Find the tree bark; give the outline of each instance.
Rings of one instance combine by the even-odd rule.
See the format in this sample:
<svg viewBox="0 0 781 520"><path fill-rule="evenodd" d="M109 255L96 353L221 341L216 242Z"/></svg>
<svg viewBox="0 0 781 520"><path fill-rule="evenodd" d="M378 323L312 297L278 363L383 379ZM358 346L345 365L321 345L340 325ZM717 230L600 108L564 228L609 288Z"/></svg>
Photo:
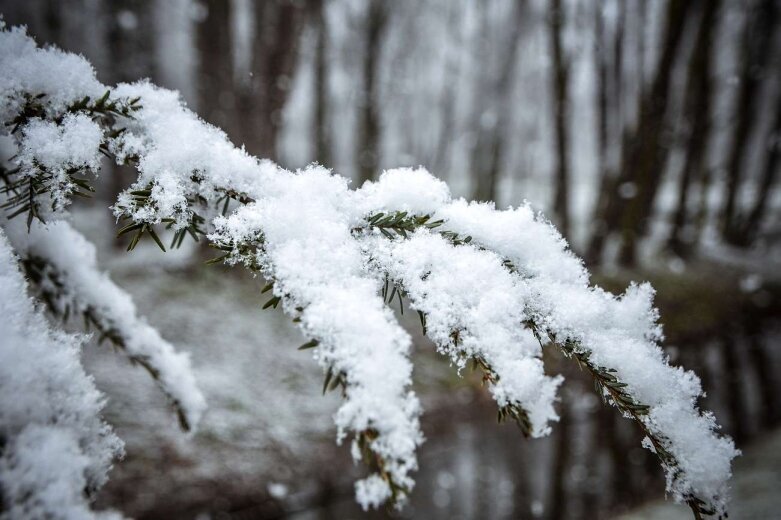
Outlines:
<svg viewBox="0 0 781 520"><path fill-rule="evenodd" d="M553 478L551 496L550 513L547 517L551 520L560 520L566 517L567 511L567 473L570 468L571 442L570 436L571 420L571 413L568 407L568 401L565 399L562 403L559 422L557 426L556 448L555 449L553 467Z"/></svg>
<svg viewBox="0 0 781 520"><path fill-rule="evenodd" d="M315 159L318 163L327 167L331 167L331 142L330 129L328 121L328 105L329 101L328 90L328 64L327 59L328 37L328 28L325 14L326 6L326 0L312 0L311 4L313 23L313 27L316 32L316 39L314 77L315 104L314 119L314 129L316 148L316 155Z"/></svg>
<svg viewBox="0 0 781 520"><path fill-rule="evenodd" d="M694 234L685 232L685 227L689 221L689 197L693 180L702 178L707 154L707 145L710 131L711 105L711 52L713 36L720 0L712 0L705 2L694 50L690 60L684 105L684 116L688 125L688 137L686 147L686 156L679 180L677 204L674 211L668 245L671 251L681 257L687 257L691 254Z"/></svg>
<svg viewBox="0 0 781 520"><path fill-rule="evenodd" d="M207 11L207 16L197 27L197 48L199 57L198 108L199 113L206 121L224 129L235 137L235 123L233 115L234 107L225 102L233 90L233 80L231 29L231 2L220 0L207 0L203 3Z"/></svg>
<svg viewBox="0 0 781 520"><path fill-rule="evenodd" d="M520 36L522 32L525 0L516 0L514 7L514 15L510 22L510 31L503 46L506 50L499 64L499 72L495 80L488 85L485 94L486 103L478 105L481 112L487 110L491 112L495 118L493 126L486 128L480 128L472 160L475 184L472 199L482 201L496 201L498 194L498 186L504 154L506 136L508 125L508 113L513 75L518 54ZM486 26L486 31L491 29Z"/></svg>
<svg viewBox="0 0 781 520"><path fill-rule="evenodd" d="M727 161L727 177L725 197L720 219L722 236L729 243L741 245L740 227L737 221L737 195L740 188L741 174L746 162L751 134L756 123L757 109L762 80L771 54L768 50L772 39L777 13L777 0L762 0L759 5L748 13L742 37L740 83L735 109L735 123L733 139Z"/></svg>
<svg viewBox="0 0 781 520"><path fill-rule="evenodd" d="M620 201L621 246L618 259L620 266L631 267L636 264L637 247L640 237L644 234L664 171L668 149L663 137L669 96L670 80L675 59L678 55L684 27L691 4L686 0L670 0L667 10L662 52L651 87L642 98L636 130L629 138L624 149L620 179L617 189L623 191L623 185L631 187L633 192Z"/></svg>
<svg viewBox="0 0 781 520"><path fill-rule="evenodd" d="M777 179L779 167L779 155L781 155L781 95L779 95L776 105L776 111L773 125L767 138L767 146L768 154L754 205L746 217L737 241L739 245L747 246L754 242L760 231L761 224L767 209L768 198Z"/></svg>
<svg viewBox="0 0 781 520"><path fill-rule="evenodd" d="M555 177L555 190L553 206L553 210L559 229L563 236L569 237L570 233L569 200L570 184L568 165L569 139L569 127L568 70L569 66L564 55L562 39L562 33L564 22L564 14L560 0L551 0L549 18L549 26L552 52L553 68L554 117L556 166Z"/></svg>
<svg viewBox="0 0 781 520"><path fill-rule="evenodd" d="M380 56L381 44L388 15L386 7L381 0L370 0L368 7L366 26L366 53L363 64L363 93L360 117L361 117L360 133L358 137L357 162L359 175L358 186L362 185L365 181L373 179L377 173L379 159L380 133L380 117L378 109L379 99L378 65Z"/></svg>
<svg viewBox="0 0 781 520"><path fill-rule="evenodd" d="M597 38L595 62L597 66L597 121L599 165L599 187L593 213L591 235L583 257L589 267L601 263L605 240L609 229L616 227L608 222L615 220L616 202L612 196L616 190L615 166L609 162L611 147L620 148L623 129L623 118L622 101L624 29L626 21L626 2L619 2L619 14L616 24L615 34L612 44L613 63L608 62L608 47L600 38L605 29L601 3L596 9L595 31ZM612 98L613 102L608 104L608 98Z"/></svg>
<svg viewBox="0 0 781 520"><path fill-rule="evenodd" d="M282 111L287 100L292 82L292 77L297 58L301 32L305 21L305 8L303 4L294 0L269 0L254 4L255 32L252 48L252 79L248 86L238 90L236 102L237 110L241 116L243 141L249 153L261 157L277 161L277 140L282 121Z"/></svg>

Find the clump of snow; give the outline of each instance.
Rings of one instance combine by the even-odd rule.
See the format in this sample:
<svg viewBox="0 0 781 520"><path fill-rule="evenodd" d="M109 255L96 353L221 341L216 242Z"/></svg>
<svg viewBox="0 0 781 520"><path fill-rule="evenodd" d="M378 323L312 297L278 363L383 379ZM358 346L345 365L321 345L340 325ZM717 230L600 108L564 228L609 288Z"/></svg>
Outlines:
<svg viewBox="0 0 781 520"><path fill-rule="evenodd" d="M85 518L93 517L84 490L96 490L105 483L112 461L123 454L123 444L99 417L105 401L82 368L79 358L82 338L53 330L26 294L26 286L4 232L0 231L0 331L0 396L0 437L4 446L0 458L0 487L4 509L3 518Z"/></svg>
<svg viewBox="0 0 781 520"><path fill-rule="evenodd" d="M387 482L375 474L359 481L355 483L356 495L356 500L362 507L365 510L378 507L387 501L391 496L391 490Z"/></svg>
<svg viewBox="0 0 781 520"><path fill-rule="evenodd" d="M99 98L107 88L97 81L93 67L85 58L53 47L38 48L34 40L27 35L24 27L6 28L4 21L0 20L0 69L3 73L0 77L0 117L4 122L13 119L25 102L24 94L35 96L45 93L47 113L54 115L60 114L71 104L88 96L94 99Z"/></svg>
<svg viewBox="0 0 781 520"><path fill-rule="evenodd" d="M492 250L513 262L524 276L545 276L573 284L584 285L588 284L588 274L581 261L567 249L567 243L554 227L542 219L527 205L498 212L492 203L469 202L460 199L438 208L435 217L445 219L445 228L473 238L477 244Z"/></svg>
<svg viewBox="0 0 781 520"><path fill-rule="evenodd" d="M139 178L130 188L121 194L114 208L116 215L131 215L135 221L157 223L165 216L175 218L177 230L186 226L193 213L186 200L199 195L211 201L223 195L216 192L216 188L243 193L257 199L276 185L274 178L280 168L271 161L260 161L232 145L223 131L206 123L184 107L177 92L159 88L146 81L131 84L120 84L112 91L115 96L128 98L141 97L143 107L134 114L134 119L124 122L126 131L120 138L120 147L140 156L138 164ZM139 207L133 203L132 191L146 189L149 184L153 185L152 205Z"/></svg>
<svg viewBox="0 0 781 520"><path fill-rule="evenodd" d="M424 168L398 168L384 171L376 182L368 181L360 188L360 196L356 198L355 212L361 217L372 212L394 210L421 215L432 213L450 200L450 191L446 183L432 176Z"/></svg>
<svg viewBox="0 0 781 520"><path fill-rule="evenodd" d="M23 176L35 177L42 167L51 178L46 181L46 187L52 200L52 205L44 204L44 208L52 206L56 209L64 208L69 202L70 195L79 188L69 177L68 172L77 169L87 169L96 173L100 165L100 146L103 140L103 132L98 124L85 114L66 114L60 124L36 118L23 126L19 153L16 159L17 164L21 167Z"/></svg>
<svg viewBox="0 0 781 520"><path fill-rule="evenodd" d="M31 165L36 162L48 169L53 170L74 167L85 167L95 170L99 167L99 147L103 138L103 133L99 125L83 114L67 114L60 124L35 118L22 129L23 134L19 159L22 164Z"/></svg>
<svg viewBox="0 0 781 520"><path fill-rule="evenodd" d="M324 368L346 379L345 400L335 416L340 441L351 431L357 435L370 429L377 434L370 441L370 449L383 459L385 470L395 485L411 489L414 483L409 474L417 468L415 450L422 441L418 419L420 408L416 398L410 390L412 366L407 358L411 341L378 294L379 282L366 272L360 248L353 238L343 210L348 191L346 181L319 167L311 167L303 171L294 173L280 171L278 175L278 193L242 207L229 216L216 221L217 231L209 237L219 243L243 242L263 234L262 249L256 258L275 281L273 294L284 298L285 310L300 317L300 325L306 336L317 340L316 358ZM378 475L374 475L357 486L359 501L364 507L379 505L390 496L390 486ZM360 461L360 451L353 450L356 459Z"/></svg>
<svg viewBox="0 0 781 520"><path fill-rule="evenodd" d="M452 245L439 234L422 229L406 240L390 241L374 234L364 242L366 255L379 271L400 282L414 309L425 312L427 333L442 353L448 355L460 369L474 356L486 361L496 374L497 380L490 389L500 408L510 404L519 405L527 412L531 421L531 432L535 437L549 433L548 421L557 419L553 403L561 377L553 378L544 375L540 344L530 331L521 325L528 317L525 313L527 295L523 283L504 268L501 258L493 252Z"/></svg>

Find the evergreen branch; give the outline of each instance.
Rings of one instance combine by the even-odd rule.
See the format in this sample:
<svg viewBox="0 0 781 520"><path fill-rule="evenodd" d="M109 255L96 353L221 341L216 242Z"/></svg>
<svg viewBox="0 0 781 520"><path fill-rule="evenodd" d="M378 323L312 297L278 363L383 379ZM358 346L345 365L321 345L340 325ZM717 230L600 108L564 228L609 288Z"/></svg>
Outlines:
<svg viewBox="0 0 781 520"><path fill-rule="evenodd" d="M355 306L350 312L332 316L336 325L320 326L322 321L303 314L304 309L294 305L326 304L328 291L334 288L345 291L352 301L376 303L371 292L371 277L363 273L359 247L346 241L340 245L349 247L350 255L335 255L327 248L311 242L311 251L298 250L308 262L327 261L329 270L307 271L310 266L294 262L284 270L274 263L288 260L289 256L275 253L286 246L295 252L300 236L286 234L280 225L268 235L275 238L267 253L264 234L267 223L258 224L259 210L272 208L283 214L281 222L286 224L302 217L302 236L315 242L321 233L349 239L341 225L353 217L348 210L317 204L325 200L318 191L323 189L328 196L339 197L346 192L342 180L329 184L332 179L322 170L303 170L297 178L305 180L308 173L321 182L315 190L305 190L303 184L288 184L288 171L274 179L272 174L281 172L279 167L262 168L248 160L245 152L231 147L225 138L212 131L171 97L158 97L151 91L148 95L156 107L155 115L164 114L171 117L139 118L139 124L128 126L134 137L149 141L168 161L145 169L143 178L154 180L144 187L139 181L121 196L114 213L132 221L118 233L131 236L131 250L146 233L162 250L166 250L154 227L163 224L175 231L171 247L178 247L187 233L197 240L205 234L206 221L194 211L195 206L212 205L226 215L234 202L245 205L254 199L233 189L239 185L258 198L258 206L242 215L231 214L238 226L226 226L210 238L212 246L223 252L217 260L232 264L241 263L254 272L277 273L293 294L287 294L278 288L263 308L276 308L281 302L285 311L299 313L294 317L313 338L302 349L315 348L327 343L328 351L321 358L325 374L323 391L341 387L344 397L353 398L347 391L353 385L370 393L387 389L388 384L376 385L376 378L362 376L366 373L348 368L356 355L364 363L373 364L378 351L401 367L412 370L403 347L409 347L408 341L384 341L400 330L398 326L382 309ZM353 430L358 448L386 482L394 500L409 493L408 487L394 483L395 478L411 485L407 472L416 462L414 448L419 442L416 402L411 393L405 393L409 383L407 372L399 371L402 377L396 378L391 385L394 410L393 420L403 415L401 423L372 413L372 399L358 399L359 427L347 420L338 423L341 429ZM69 114L80 114L99 124L104 138L93 155L103 154L125 162L138 163L142 157L111 152L113 148L123 146L125 129L118 124L125 118L133 118L141 99L111 99L110 90L96 100L85 97L62 110L46 100L46 94L25 94L18 115L6 123L14 134L37 118L60 126ZM592 375L601 397L635 420L645 431L673 481L685 493L687 481L675 458L669 452L671 441L662 434L652 435L648 407L634 398L626 383L617 378L617 371L594 363L591 352L577 341L568 337L556 338L555 330L541 329L532 322L526 324L540 340L543 333L559 346L566 356L574 359ZM53 210L66 205L72 196L87 196L91 190L89 183L76 172L63 176L60 171L48 172L35 164L24 164L20 170L2 173L9 207L5 208L14 216L27 213L28 225L46 215L46 197L50 197ZM504 331L514 333L497 350L473 344L486 339L479 330L490 325L490 319L479 319L473 330L454 329L447 337L447 328L437 336L438 342L460 366L469 358L484 372L483 381L498 386L498 390L512 390L514 375L502 357L522 335L515 326L524 309L518 307L517 312L502 313ZM363 233L381 236L389 240L406 239L415 231L424 228L434 230L444 224L441 220L433 222L430 215L415 216L402 211L371 213L362 225L351 230L356 235ZM124 348L148 353L157 360L158 351L139 348L133 331L139 320L126 322L116 309L107 311L117 322L105 319L91 307L74 301L73 308L84 315L87 324L100 328L101 335ZM169 142L157 136L174 134L183 124L189 124L187 136L207 153L225 153L225 160L212 162L201 158L201 150L188 149L196 159L180 165L173 164L181 156L165 156ZM377 323L388 327L389 335L378 338L376 352L346 348L332 337L364 337L378 329L362 326L361 316L371 316ZM411 172L415 187L426 188L423 193L443 209L448 203L439 183L434 183L426 171ZM486 255L475 255L480 257L474 265L488 268L493 277L491 289L501 291L502 284L514 284L513 280ZM402 314L404 310L403 298L408 295L402 285L386 276L382 291L383 303L393 305L397 299ZM528 415L522 409L503 403L498 413L499 419L514 419L525 433L532 428ZM472 244L472 236L462 236L454 231L433 231L452 245L484 249ZM346 272L358 276L363 283L345 287L331 283L343 261ZM719 505L713 507L697 497L685 495L696 517L714 513ZM375 505L385 499L387 490L374 482L361 503ZM422 245L446 246L430 257L445 264L451 251L440 239L427 242L428 234L422 234ZM533 357L533 366L527 373L548 384L535 350L523 354L524 362ZM518 391L517 398L531 407L541 404L553 414L552 399L528 398L523 391ZM440 294L456 302L460 291L468 290L469 284L464 283L442 289ZM140 355L136 361L147 369L154 378L167 377L167 369L160 373L146 357ZM382 444L387 431L401 432L405 441L390 448ZM57 283L40 282L40 286L54 292L41 297L58 306ZM384 179L390 180L391 190L405 189L388 171L377 183L381 196ZM452 322L440 318L438 307L426 307L437 320L437 326L453 327ZM268 181L269 188L252 186L254 173ZM426 301L417 283L407 280L416 298ZM524 276L512 262L504 261L503 267L520 277ZM302 198L301 191L307 192L311 206L294 207ZM707 433L695 440L717 441L709 425ZM547 229L533 238L549 239L557 235ZM427 334L427 315L418 312L422 327ZM734 455L726 448L721 461L728 463ZM107 299L91 299L94 306L102 308ZM493 210L481 206L482 216L491 217ZM468 305L458 305L459 312L466 313L472 311ZM234 166L240 171L234 183L231 176ZM313 289L317 296L311 296L302 288L306 286ZM149 92L127 85L125 91ZM692 450L692 442L674 448ZM70 285L67 289L78 296L78 287ZM462 335L470 340L469 348L463 346ZM682 390L675 397L688 398L688 394ZM46 71L39 67L37 74L46 78ZM400 270L398 276L406 280L406 271ZM475 226L473 233L481 235L480 226ZM68 167L67 161L60 161L58 167ZM553 394L556 382L546 388ZM129 339L125 341L120 331L114 329L122 329ZM385 453L390 460L384 461L379 452ZM620 369L622 365L618 359L612 362ZM48 252L51 263L58 260ZM721 474L722 485L729 476ZM477 294L476 299L482 302L483 294ZM437 271L445 279L449 273ZM565 245L557 249L565 254ZM70 305L62 313L70 314ZM215 187L212 180L224 185ZM64 85L72 89L79 85Z"/></svg>
<svg viewBox="0 0 781 520"><path fill-rule="evenodd" d="M177 415L178 420L183 430L190 431L191 427L181 403L163 386L160 377L160 372L153 364L148 356L131 353L127 351L127 340L109 317L105 316L91 304L78 301L74 296L70 295L62 273L51 263L41 256L29 255L20 260L26 277L35 288L38 298L43 301L50 313L67 323L74 313L80 313L83 318L85 332L90 332L93 328L97 333L97 341L99 345L107 340L116 348L123 351L132 364L141 366L147 371L166 395Z"/></svg>
<svg viewBox="0 0 781 520"><path fill-rule="evenodd" d="M542 337L546 336L551 339L550 343L555 344L567 358L575 360L580 368L590 374L594 381L596 392L604 404L614 405L624 417L631 418L640 428L653 447L653 451L659 459L663 467L672 471L673 481L683 477L677 458L665 447L670 445L670 441L660 433L651 431L645 419L650 411L650 407L636 400L627 389L628 385L620 380L616 375L616 370L598 365L591 360L591 352L577 341L570 338L560 339L553 331L538 326L532 319L523 324L529 328L540 343L541 348L544 348ZM713 516L717 514L717 509L692 493L683 496L685 501L692 511L695 519L699 520L706 516ZM723 519L720 513L717 518Z"/></svg>
<svg viewBox="0 0 781 520"><path fill-rule="evenodd" d="M409 489L395 481L392 474L387 469L387 462L381 455L373 450L372 443L380 436L376 429L370 427L362 431L356 433L354 441L359 449L363 460L370 470L377 473L388 485L391 491L391 496L389 506L394 506L409 495ZM254 272L261 271L268 282L261 290L261 295L273 290L275 283L273 276L266 270L262 268L257 255L263 248L262 234L255 240L249 240L239 243L234 242L226 243L212 242L210 246L226 252L222 256L212 259L209 263L216 263L230 259L231 263L241 263L247 268ZM335 370L334 365L328 365L326 369L322 387L322 394L341 388L342 397L346 398L350 383L346 372ZM274 295L262 306L262 310L271 309L276 309L286 296L275 295ZM296 350L303 351L320 347L321 343L320 339L312 338ZM398 298L400 308L403 309L402 299L403 289L394 285L394 291L386 303L390 304L394 297ZM299 315L305 310L301 307L296 307L297 316L293 317L292 321L297 324L301 321ZM383 294L383 300L388 289L387 282Z"/></svg>
<svg viewBox="0 0 781 520"><path fill-rule="evenodd" d="M372 448L372 444L379 436L379 432L371 426L357 434L355 441L365 465L373 472L378 473L385 482L389 485L391 492L391 496L389 506L393 506L406 498L409 494L411 490L395 481L390 473L387 469L387 463L384 458L377 454Z"/></svg>
<svg viewBox="0 0 781 520"><path fill-rule="evenodd" d="M528 412L519 403L508 403L498 409L498 422L502 424L506 419L515 421L522 433L527 438L531 436L532 427ZM393 309L394 296L398 299L400 313L403 315L403 297L407 297L407 293L403 288L403 284L399 281L392 281L387 273L384 276L384 283L381 289L381 294L386 304ZM496 384L499 380L499 376L483 356L477 355L469 356L461 350L461 354L467 361L471 359L473 369L481 368L483 372L483 383ZM451 347L453 351L459 351L459 345L461 341L461 330L455 329L450 334ZM417 310L423 334L428 336L426 324L427 320L425 312ZM467 244L470 242L459 240L459 244ZM457 235L453 234L457 239Z"/></svg>
<svg viewBox="0 0 781 520"><path fill-rule="evenodd" d="M406 212L400 211L386 213L380 212L373 214L367 217L365 226L353 228L353 233L376 229L382 233L387 238L392 239L398 236L406 238L408 233L413 232L419 228L424 227L431 229L439 227L444 222L441 220L435 221L431 221L431 215L410 215Z"/></svg>
<svg viewBox="0 0 781 520"><path fill-rule="evenodd" d="M48 195L50 199L46 205L50 206L51 211L60 211L70 202L71 195L86 198L96 191L87 178L80 176L96 174L90 167L83 166L64 168L64 180L35 159L31 164L26 164L12 170L3 169L3 187L0 191L6 195L5 199L1 207L8 212L7 218L11 219L23 213L27 213L28 232L34 218L45 223L42 213L43 197ZM115 139L124 132L124 128L115 127L120 118L132 118L135 111L141 108L139 98L129 99L111 99L109 89L102 97L94 101L87 96L69 106L63 113L52 115L47 112L44 93L33 95L25 93L23 103L16 116L6 123L14 134L34 119L50 120L57 125L62 125L64 119L67 114L84 114L100 125L107 139ZM100 152L112 158L106 139L99 147Z"/></svg>
<svg viewBox="0 0 781 520"><path fill-rule="evenodd" d="M189 234L195 242L199 242L201 237L205 236L207 232L204 228L206 222L205 218L189 208L195 203L190 199L186 208L180 209L181 213L187 215L186 225L176 229L177 218L165 218L161 220L167 230L175 229L169 248L178 248L182 245L184 238ZM116 237L135 231L126 251L132 251L144 235L148 234L164 253L166 249L154 228L155 224L151 222L137 222L133 220L118 231ZM135 211L145 208L156 209L156 204L152 197L154 185L150 182L145 188L127 192L130 198L126 203L125 212ZM128 213L123 217L123 221L130 218Z"/></svg>
<svg viewBox="0 0 781 520"><path fill-rule="evenodd" d="M623 416L632 418L639 426L651 443L663 467L671 471L673 480L681 479L683 475L678 462L673 454L665 447L670 445L669 439L658 433L652 432L644 419L650 411L650 407L637 401L627 389L628 385L617 378L615 369L597 365L591 359L591 352L571 338L559 339L552 330L540 328L532 319L522 324L531 331L543 347L543 336L551 337L551 343L556 344L566 357L575 360L582 370L586 370L593 378L596 392L604 403L614 405ZM367 218L368 229L378 228L387 239L395 239L397 234L404 238L410 233L426 225L430 217L426 215L421 216L407 215L404 211L387 214L379 213ZM498 422L510 419L515 421L525 436L529 436L531 425L528 415L524 409L516 404L508 404L498 409ZM695 519L717 515L717 508L690 492L683 499L692 511ZM395 294L404 295L401 283L396 281L391 282L387 273L381 295L390 305ZM479 356L472 356L473 367L479 367L484 371L483 381L495 384L499 377L487 362ZM456 246L470 245L482 250L485 248L472 244L472 236L463 237L453 231L440 231L440 235ZM503 259L503 266L514 274L519 275L519 271L509 259ZM426 318L424 312L418 311L424 335L426 334ZM451 336L454 346L458 347L459 331L452 331ZM389 284L393 288L389 299L387 296ZM361 232L364 228L356 228L353 232ZM439 220L434 228L445 223Z"/></svg>

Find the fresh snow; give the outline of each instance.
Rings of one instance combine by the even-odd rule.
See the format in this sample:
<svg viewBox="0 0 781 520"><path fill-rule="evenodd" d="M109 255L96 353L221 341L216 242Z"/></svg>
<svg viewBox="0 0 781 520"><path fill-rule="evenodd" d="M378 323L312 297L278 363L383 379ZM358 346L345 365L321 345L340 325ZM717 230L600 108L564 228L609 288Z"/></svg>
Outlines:
<svg viewBox="0 0 781 520"><path fill-rule="evenodd" d="M123 350L132 359L145 362L157 372L157 379L162 389L181 409L192 428L197 425L206 407L205 399L196 384L188 354L179 352L139 315L131 298L97 267L95 247L68 222L60 220L45 225L34 221L28 233L24 223L19 219L5 223L7 233L17 254L43 259L60 284L58 298L50 300L57 308L60 315L64 315L67 307L72 316L78 318L83 311L92 310L105 329L114 329L123 340Z"/></svg>
<svg viewBox="0 0 781 520"><path fill-rule="evenodd" d="M27 287L5 234L0 230L0 365L0 435L4 443L0 458L0 488L4 510L0 518L92 518L85 490L96 490L105 482L113 460L122 455L124 446L100 416L105 401L90 377L86 375L79 359L83 338L54 330L26 294Z"/></svg>
<svg viewBox="0 0 781 520"><path fill-rule="evenodd" d="M490 389L499 406L519 406L529 417L533 435L545 435L556 416L553 406L560 378L544 375L541 345L525 325L531 319L542 333L560 342L570 340L597 365L613 371L629 394L650 410L638 419L675 458L678 467L668 467L668 490L677 501L696 495L720 513L726 510L731 461L738 454L731 440L718 434L713 416L697 410L700 382L692 373L670 366L659 345L662 336L649 285L632 286L619 298L589 284L587 271L556 230L526 205L499 211L490 204L453 200L446 185L421 168L391 170L354 191L347 180L316 165L292 173L269 161L256 159L230 143L223 131L205 123L185 107L178 94L143 81L111 88L112 99L141 97L140 107L131 118L118 119L119 137L97 136L87 121L68 115L56 129L50 121L29 121L21 131L21 165L31 157L55 170L76 166L92 169L96 143L104 143L120 162L135 161L140 177L116 200L114 215L151 226L170 221L178 231L192 224L196 212L205 219L209 240L228 251L227 263L242 263L274 280L273 293L308 338L319 342L313 354L322 367L343 383L344 401L335 416L340 442L349 432L364 440L381 463L380 471L357 483L355 496L365 508L377 506L393 496L401 501L413 484L410 473L417 467L415 449L423 441L418 422L419 404L411 390L410 339L379 295L386 276L404 292L413 308L425 313L429 335L459 369L472 357L486 362L492 375ZM28 237L15 239L15 248L42 255L65 272L71 297L87 305L98 305L127 336L141 335L132 348L143 356L153 352L170 377L161 378L167 391L197 415L203 407L189 376L189 365L137 317L130 301L96 268L91 250L68 248L60 241L69 240L84 249L85 241L64 223L36 224ZM48 94L41 100L50 116L61 114L67 104L86 95L99 96L105 88L96 81L91 67L81 58L51 49L39 49L18 29L0 31L0 66L6 73L0 84L1 115L12 120L27 95ZM405 238L387 239L366 220L373 214L398 211L445 220L441 228L422 228ZM215 207L227 193L236 199L225 217ZM444 230L472 240L455 246L440 231ZM69 195L67 187L53 196L64 207ZM353 456L361 459L361 447L354 441ZM69 74L55 74L69 66Z"/></svg>

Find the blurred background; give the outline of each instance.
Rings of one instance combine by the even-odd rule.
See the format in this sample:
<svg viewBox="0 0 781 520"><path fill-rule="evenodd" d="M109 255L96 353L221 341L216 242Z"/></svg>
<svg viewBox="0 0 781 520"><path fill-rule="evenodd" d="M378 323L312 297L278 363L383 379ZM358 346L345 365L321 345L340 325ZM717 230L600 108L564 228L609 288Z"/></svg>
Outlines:
<svg viewBox="0 0 781 520"><path fill-rule="evenodd" d="M731 518L779 518L781 480L781 190L777 189L781 138L781 3L777 0L431 0L427 1L327 0L0 0L0 11L9 25L24 24L37 39L87 56L106 85L143 78L179 91L189 106L254 155L271 158L292 170L316 161L361 184L385 168L422 165L449 183L455 196L496 201L499 208L528 202L555 223L592 270L594 282L619 294L633 280L649 280L656 286L670 360L698 373L708 394L702 401L745 452L737 464ZM114 239L115 225L106 207L132 177L107 165L98 198L76 206L76 223L99 247L99 258L163 335L191 353L210 406L200 433L188 438L178 431L172 413L147 377L102 347L90 346L85 363L109 398L107 417L127 444L127 454L98 498L98 507L113 507L137 518L448 518L689 518L689 510L659 503L664 493L664 474L634 425L600 403L588 378L554 352L545 353L550 370L567 376L559 406L561 420L548 439L526 441L514 427L496 425L495 407L475 375L458 376L409 322L415 341L415 384L426 410L417 487L405 511L362 513L352 501L352 481L362 471L351 464L347 446L335 447L331 416L338 405L337 395L320 396L321 373L308 354L295 351L302 339L280 312L260 311L262 282L236 270L202 266L211 253L193 245L162 255L153 244L128 254Z"/></svg>

